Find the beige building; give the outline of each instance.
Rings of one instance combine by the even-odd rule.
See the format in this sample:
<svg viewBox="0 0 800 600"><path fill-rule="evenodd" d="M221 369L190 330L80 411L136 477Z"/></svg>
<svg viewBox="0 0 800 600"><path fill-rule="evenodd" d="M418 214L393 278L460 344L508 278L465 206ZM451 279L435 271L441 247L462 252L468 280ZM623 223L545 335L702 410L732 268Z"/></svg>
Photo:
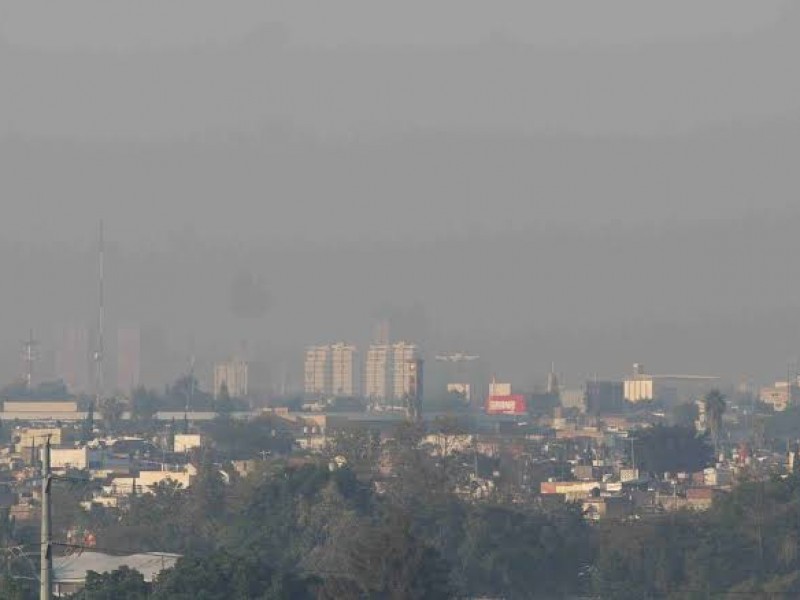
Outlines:
<svg viewBox="0 0 800 600"><path fill-rule="evenodd" d="M353 397L359 395L359 385L357 350L355 346L341 342L331 345L320 345L308 347L306 351L304 370L304 389L306 396L327 397Z"/></svg>
<svg viewBox="0 0 800 600"><path fill-rule="evenodd" d="M175 434L174 439L174 452L179 453L183 453L191 451L191 450L201 448L203 444L203 438L201 434Z"/></svg>
<svg viewBox="0 0 800 600"><path fill-rule="evenodd" d="M342 343L338 343L331 346L331 391L334 396L347 397L354 397L359 395L358 357L357 350L355 346Z"/></svg>
<svg viewBox="0 0 800 600"><path fill-rule="evenodd" d="M644 368L641 364L634 364L633 375L624 381L624 399L632 403L646 402L657 400L670 404L692 401L703 396L715 385L719 378L712 376L682 375L653 375L645 373Z"/></svg>
<svg viewBox="0 0 800 600"><path fill-rule="evenodd" d="M13 435L15 442L15 450L17 454L26 454L30 452L32 448L38 448L43 446L46 442L49 436L51 446L57 446L62 444L63 429L59 428L24 428L15 431Z"/></svg>
<svg viewBox="0 0 800 600"><path fill-rule="evenodd" d="M759 400L763 403L770 405L774 411L780 412L784 411L789 407L797 404L800 397L800 386L794 383L790 386L787 382L776 382L774 386L762 388L759 393Z"/></svg>
<svg viewBox="0 0 800 600"><path fill-rule="evenodd" d="M417 345L405 342L399 342L392 345L392 392L391 397L395 400L402 400L410 396L415 396L417 392L416 385L416 378L417 362L420 358L420 353Z"/></svg>
<svg viewBox="0 0 800 600"><path fill-rule="evenodd" d="M309 346L306 350L304 366L304 391L306 396L322 397L328 394L331 388L331 347L327 345Z"/></svg>
<svg viewBox="0 0 800 600"><path fill-rule="evenodd" d="M138 476L115 477L109 486L104 487L104 493L113 496L127 496L132 494L135 488L136 493L153 493L154 488L162 483L171 482L185 489L193 484L197 475L197 470L193 465L189 464L183 468L172 470L164 469L156 471L140 471Z"/></svg>
<svg viewBox="0 0 800 600"><path fill-rule="evenodd" d="M81 470L88 469L92 458L92 452L87 446L77 448L52 448L50 458L52 470L64 470L69 468Z"/></svg>
<svg viewBox="0 0 800 600"><path fill-rule="evenodd" d="M496 396L500 397L505 396L510 396L512 393L512 387L510 383L504 382L497 382L494 378L489 386L489 396Z"/></svg>
<svg viewBox="0 0 800 600"><path fill-rule="evenodd" d="M392 346L385 344L375 344L370 346L366 356L364 378L364 395L371 400L385 402L390 396L389 378L390 376L390 367L392 360Z"/></svg>
<svg viewBox="0 0 800 600"><path fill-rule="evenodd" d="M240 359L234 359L229 361L218 363L214 366L214 395L216 399L219 395L224 384L230 397L241 398L248 396L248 363Z"/></svg>

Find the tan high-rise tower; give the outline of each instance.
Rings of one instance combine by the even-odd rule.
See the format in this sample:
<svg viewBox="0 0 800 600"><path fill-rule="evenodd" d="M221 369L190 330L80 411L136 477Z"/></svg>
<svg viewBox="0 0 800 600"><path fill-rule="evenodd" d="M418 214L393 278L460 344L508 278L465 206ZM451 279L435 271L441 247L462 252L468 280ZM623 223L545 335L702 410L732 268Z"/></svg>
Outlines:
<svg viewBox="0 0 800 600"><path fill-rule="evenodd" d="M304 366L304 391L306 396L313 397L320 397L328 394L331 387L331 351L330 346L324 345L309 346L306 350Z"/></svg>
<svg viewBox="0 0 800 600"><path fill-rule="evenodd" d="M248 395L248 363L240 359L234 359L229 361L218 363L214 366L214 397L218 397L223 386L225 386L230 397L237 398L242 398Z"/></svg>
<svg viewBox="0 0 800 600"><path fill-rule="evenodd" d="M413 375L416 368L416 362L420 357L419 349L416 344L405 342L399 342L392 345L392 392L391 396L393 400L400 401L416 393L416 386L412 383L415 379Z"/></svg>
<svg viewBox="0 0 800 600"><path fill-rule="evenodd" d="M338 343L330 346L331 366L331 394L338 397L354 397L359 395L358 356L357 350L355 346L342 343Z"/></svg>
<svg viewBox="0 0 800 600"><path fill-rule="evenodd" d="M390 369L392 357L392 351L391 346L384 344L373 344L368 350L365 363L364 394L370 400L383 403L390 397Z"/></svg>

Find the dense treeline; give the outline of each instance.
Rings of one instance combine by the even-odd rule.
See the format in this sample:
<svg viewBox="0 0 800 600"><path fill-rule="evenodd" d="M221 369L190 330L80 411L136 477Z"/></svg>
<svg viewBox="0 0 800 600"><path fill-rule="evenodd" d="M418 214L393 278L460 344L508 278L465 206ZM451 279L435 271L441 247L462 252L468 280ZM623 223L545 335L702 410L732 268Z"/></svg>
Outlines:
<svg viewBox="0 0 800 600"><path fill-rule="evenodd" d="M293 465L275 458L261 461L254 473L227 481L209 454L201 465L199 478L189 491L163 485L152 495L134 496L129 510L119 515L99 512L83 516L97 533L98 547L123 552L155 551L180 553L184 557L154 584L146 584L138 573L128 570L91 577L81 599L195 598L199 599L344 598L449 598L464 597L523 598L767 598L800 595L800 477L741 482L705 513L686 512L588 524L577 505L527 500L499 489L478 503L458 495L468 461L456 452L446 458L420 444L422 431L408 425L397 432L393 443L381 447L374 436L357 432L337 438L327 458ZM331 459L345 456L346 465Z"/></svg>
<svg viewBox="0 0 800 600"><path fill-rule="evenodd" d="M577 509L569 504L547 509L535 503L521 507L499 498L480 504L464 501L452 493L453 481L462 478L457 455L444 462L420 447L421 431L411 426L401 430L387 452L376 452L369 435L362 438L367 447L353 440L339 440L329 457L352 453L345 467L327 459L293 466L276 460L259 461L256 472L226 484L220 471L208 460L202 465L197 482L187 491L163 485L153 494L132 498L130 509L118 517L87 515L97 533L98 547L123 551L156 551L181 553L184 557L153 586L148 586L132 571L92 577L80 598L144 598L143 589L153 598L249 599L254 598L450 598L466 595L520 597L557 597L580 592L583 583L577 575L590 561L590 529ZM388 460L395 476L381 478L377 488L373 477ZM360 467L358 477L351 463Z"/></svg>

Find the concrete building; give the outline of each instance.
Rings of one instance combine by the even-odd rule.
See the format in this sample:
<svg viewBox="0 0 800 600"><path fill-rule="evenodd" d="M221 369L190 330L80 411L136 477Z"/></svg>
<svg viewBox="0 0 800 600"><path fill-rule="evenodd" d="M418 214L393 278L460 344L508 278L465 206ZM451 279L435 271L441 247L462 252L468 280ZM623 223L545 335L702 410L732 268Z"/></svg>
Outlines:
<svg viewBox="0 0 800 600"><path fill-rule="evenodd" d="M387 344L374 344L369 347L366 357L364 375L364 393L365 397L373 401L380 402L386 402L390 397L390 389L389 385L390 377L390 368L392 361L392 348Z"/></svg>
<svg viewBox="0 0 800 600"><path fill-rule="evenodd" d="M331 362L331 390L332 395L340 397L355 397L360 394L359 385L360 379L358 371L358 354L355 346L342 343L332 345L330 350Z"/></svg>
<svg viewBox="0 0 800 600"><path fill-rule="evenodd" d="M326 345L317 345L306 348L304 367L304 391L306 396L313 397L321 397L329 394L331 388L332 374L331 347Z"/></svg>
<svg viewBox="0 0 800 600"><path fill-rule="evenodd" d="M2 412L0 418L11 421L15 420L22 421L40 422L73 421L80 420L85 417L85 412L79 412L77 402L68 400L64 401L6 400L2 402Z"/></svg>
<svg viewBox="0 0 800 600"><path fill-rule="evenodd" d="M56 446L62 444L63 434L63 429L59 427L51 427L49 428L24 428L14 431L12 437L15 443L15 450L16 454L29 455L32 449L42 447L49 437L51 445Z"/></svg>
<svg viewBox="0 0 800 600"><path fill-rule="evenodd" d="M512 387L510 383L498 382L493 379L489 386L489 397L499 397L510 396L512 393Z"/></svg>
<svg viewBox="0 0 800 600"><path fill-rule="evenodd" d="M70 469L84 470L100 464L102 460L102 452L98 450L94 450L85 446L80 448L68 447L55 447L51 448L51 468L56 471Z"/></svg>
<svg viewBox="0 0 800 600"><path fill-rule="evenodd" d="M570 409L576 409L582 413L586 412L586 392L582 389L565 389L559 394L561 408Z"/></svg>
<svg viewBox="0 0 800 600"><path fill-rule="evenodd" d="M488 365L480 356L462 351L441 352L434 355L434 360L425 365L425 385L428 395L433 398L448 397L455 395L463 396L465 402L476 408L481 406L486 396L490 379Z"/></svg>
<svg viewBox="0 0 800 600"><path fill-rule="evenodd" d="M406 400L411 397L421 400L422 388L422 366L421 355L418 345L402 341L390 345L386 344L372 344L367 353L364 372L364 395L369 399L380 404L391 405L404 408Z"/></svg>
<svg viewBox="0 0 800 600"><path fill-rule="evenodd" d="M654 375L645 373L643 365L636 363L633 369L633 375L623 382L624 397L628 402L637 403L658 400L669 405L685 402L693 401L707 393L719 379L719 377L690 375Z"/></svg>
<svg viewBox="0 0 800 600"><path fill-rule="evenodd" d="M800 400L800 382L791 382L791 386L787 381L776 382L774 386L762 388L759 393L759 400L763 403L770 405L776 412L780 412L785 411L788 407L797 405Z"/></svg>
<svg viewBox="0 0 800 600"><path fill-rule="evenodd" d="M592 415L598 415L619 413L624 409L625 403L625 392L623 382L617 381L607 381L593 380L586 382L586 412Z"/></svg>
<svg viewBox="0 0 800 600"><path fill-rule="evenodd" d="M248 393L248 363L240 359L232 359L232 360L216 364L214 367L214 397L218 397L223 386L227 388L228 393L230 397L241 398L246 397Z"/></svg>
<svg viewBox="0 0 800 600"><path fill-rule="evenodd" d="M421 370L417 362L421 359L418 345L405 342L399 342L392 345L392 399L396 401L411 397L417 397L420 391L417 387L420 380L416 374Z"/></svg>
<svg viewBox="0 0 800 600"><path fill-rule="evenodd" d="M174 452L178 453L182 453L201 448L203 443L203 438L201 434L175 434L174 439Z"/></svg>
<svg viewBox="0 0 800 600"><path fill-rule="evenodd" d="M633 503L627 495L609 495L605 496L595 497L588 498L582 501L582 506L584 518L591 521L598 521L604 519L624 519L631 515L633 511Z"/></svg>
<svg viewBox="0 0 800 600"><path fill-rule="evenodd" d="M447 383L446 387L446 391L448 394L457 395L463 397L466 402L469 403L472 401L472 388L471 384L467 383L457 383Z"/></svg>

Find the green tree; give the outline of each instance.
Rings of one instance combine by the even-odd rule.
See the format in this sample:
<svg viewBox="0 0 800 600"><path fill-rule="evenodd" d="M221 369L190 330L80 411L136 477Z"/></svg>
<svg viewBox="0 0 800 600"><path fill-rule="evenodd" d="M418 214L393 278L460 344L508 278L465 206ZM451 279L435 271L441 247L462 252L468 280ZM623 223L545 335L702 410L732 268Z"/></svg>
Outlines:
<svg viewBox="0 0 800 600"><path fill-rule="evenodd" d="M446 599L454 597L449 567L438 551L411 532L411 520L403 513L392 511L376 524L363 523L340 541L341 560L338 572L331 575L323 587L322 598L384 598L388 600Z"/></svg>
<svg viewBox="0 0 800 600"><path fill-rule="evenodd" d="M117 430L120 424L125 407L122 401L115 397L111 397L104 400L101 405L100 409L104 425L107 431L113 432Z"/></svg>
<svg viewBox="0 0 800 600"><path fill-rule="evenodd" d="M696 472L706 467L712 460L712 450L703 436L698 436L694 428L675 426L656 425L656 426L638 431L634 444L636 466L646 472L662 475L666 472Z"/></svg>
<svg viewBox="0 0 800 600"><path fill-rule="evenodd" d="M215 411L221 414L230 414L234 409L233 401L228 390L227 384L224 381L220 387L219 392L214 402Z"/></svg>
<svg viewBox="0 0 800 600"><path fill-rule="evenodd" d="M209 555L194 555L181 558L173 569L166 572L159 578L152 596L153 600L277 600L281 598L295 598L299 600L309 600L313 599L310 581L292 574L278 572L252 554L231 554L227 552L216 552Z"/></svg>
<svg viewBox="0 0 800 600"><path fill-rule="evenodd" d="M183 411L188 405L189 411L204 410L213 410L214 400L212 395L199 388L197 380L191 375L186 375L178 378L172 385L167 386L164 399L166 410Z"/></svg>
<svg viewBox="0 0 800 600"><path fill-rule="evenodd" d="M18 581L7 575L2 575L0 578L0 597L4 600L27 600L32 597L32 590L28 589L24 582Z"/></svg>
<svg viewBox="0 0 800 600"><path fill-rule="evenodd" d="M335 432L328 444L326 450L326 456L331 460L342 456L350 468L365 476L374 474L380 455L380 433L363 427L356 427L348 429L340 429Z"/></svg>
<svg viewBox="0 0 800 600"><path fill-rule="evenodd" d="M133 418L146 421L151 421L164 402L155 391L146 389L144 386L139 386L133 390L131 397L131 411Z"/></svg>
<svg viewBox="0 0 800 600"><path fill-rule="evenodd" d="M242 459L249 459L257 457L263 452L269 452L273 454L286 454L291 451L293 443L293 437L285 424L269 415L265 415L254 419L246 420L235 419L228 415L222 414L215 419L203 425L203 431L208 435L220 457L227 460Z"/></svg>
<svg viewBox="0 0 800 600"><path fill-rule="evenodd" d="M94 411L95 407L93 401L90 402L87 408L86 415L81 425L80 442L85 443L94 438Z"/></svg>
<svg viewBox="0 0 800 600"><path fill-rule="evenodd" d="M693 402L688 403L681 403L677 404L670 409L670 424L690 428L694 428L699 414L698 406Z"/></svg>
<svg viewBox="0 0 800 600"><path fill-rule="evenodd" d="M723 424L723 416L726 411L727 405L725 396L718 389L713 389L707 393L704 399L705 414L709 429L714 445L715 455L719 455L719 445Z"/></svg>
<svg viewBox="0 0 800 600"><path fill-rule="evenodd" d="M511 506L479 506L469 510L465 525L465 534L459 552L460 563L459 572L465 595L510 598L549 598L566 597L579 591L581 582L578 577L581 567L589 561L590 532L578 508L571 505L564 505L550 511L523 509Z"/></svg>
<svg viewBox="0 0 800 600"><path fill-rule="evenodd" d="M149 587L141 573L126 566L122 566L116 571L101 574L91 571L87 574L86 583L84 589L67 597L73 600L146 600L149 596Z"/></svg>

